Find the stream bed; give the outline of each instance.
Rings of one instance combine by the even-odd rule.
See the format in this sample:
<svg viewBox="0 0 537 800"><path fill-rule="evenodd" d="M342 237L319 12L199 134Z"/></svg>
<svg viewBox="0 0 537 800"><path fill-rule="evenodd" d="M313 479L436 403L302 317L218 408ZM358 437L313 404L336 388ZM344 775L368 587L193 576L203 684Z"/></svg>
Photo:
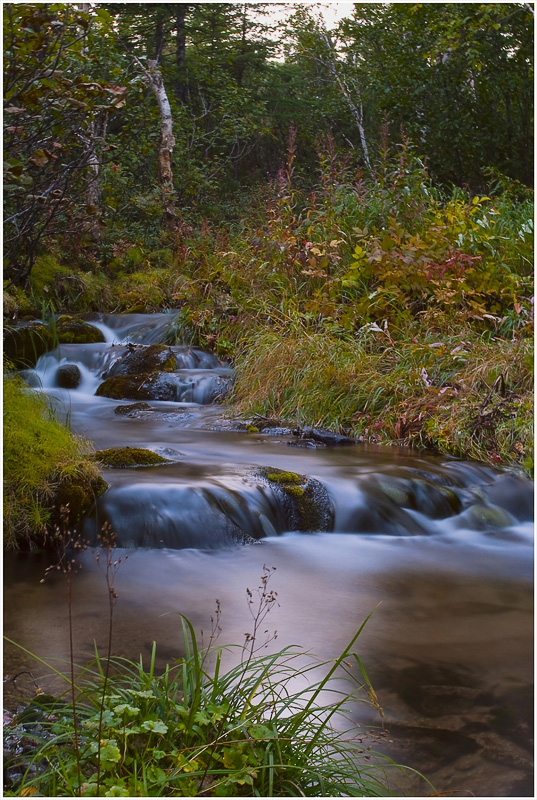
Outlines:
<svg viewBox="0 0 537 800"><path fill-rule="evenodd" d="M156 639L161 664L181 656L180 612L206 632L218 598L222 609L220 644L241 643L251 624L245 590L258 587L264 565L277 568L270 579L279 601L266 623L279 634L273 649L296 643L324 658L337 657L367 616L373 612L356 646L384 710L384 720L367 704L356 706L356 725L365 731L376 731L374 748L426 775L438 792L454 796L533 797L533 484L518 476L482 465L397 449L358 445L332 447L294 436L288 429L234 425L221 402L233 370L192 348L173 346L177 367L164 380L152 380L168 399L146 398L137 408L118 410L140 400L139 395L117 399L94 394L129 352L166 340L173 316L161 315L95 315L91 322L105 334L105 343L64 345L41 357L29 380L48 393L75 431L91 439L97 449L128 446L148 448L169 460L160 467L103 469L109 487L85 522L84 533L91 539L106 520L118 535L119 554L128 554L116 577L114 653L134 658L149 654ZM62 576L40 581L49 562L44 554L5 556L4 634L46 660L68 658L67 610ZM103 574L90 549L82 557L73 588L77 662L91 659L96 644L104 651L107 633L107 597ZM308 478L293 495L312 488L308 517L271 478L280 472ZM46 670L14 647L4 647L5 673L27 670L43 685ZM58 368L78 366L79 384L71 389L58 387ZM420 778L409 776L401 789L410 795L431 792ZM6 702L15 704L25 685L23 678L6 689Z"/></svg>

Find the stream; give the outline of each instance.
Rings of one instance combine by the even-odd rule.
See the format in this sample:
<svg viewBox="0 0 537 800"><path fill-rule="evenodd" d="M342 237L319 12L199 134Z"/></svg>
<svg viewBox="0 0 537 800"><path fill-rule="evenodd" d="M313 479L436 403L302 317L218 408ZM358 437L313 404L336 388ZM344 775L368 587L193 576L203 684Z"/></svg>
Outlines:
<svg viewBox="0 0 537 800"><path fill-rule="evenodd" d="M118 536L118 554L126 554L115 581L114 653L130 657L148 656L156 639L161 664L181 656L180 612L206 632L218 598L222 607L220 644L241 643L251 623L245 592L259 585L264 565L277 568L270 579L279 601L266 623L279 634L273 650L295 643L325 659L338 656L369 613L373 612L356 645L384 711L384 722L370 705L358 704L354 717L360 730L374 731L375 749L425 775L439 792L452 796L533 797L533 484L517 475L475 463L381 446L325 446L317 439L300 439L287 429L240 425L227 417L225 404L212 402L224 396L233 378L230 366L187 346L172 346L177 368L152 381L158 397L130 409L141 395L120 399L94 395L106 377L121 371L126 355L167 339L176 319L173 314L102 315L90 318L107 341L89 345L65 344L42 356L27 380L47 393L74 430L92 441L96 449L127 446L151 449L168 460L162 466L106 469L101 473L109 486L85 521L83 533L92 539L106 520ZM4 556L4 634L45 659L66 659L69 651L64 581L55 575L40 583L49 558L40 553ZM104 653L107 634L107 595L102 571L90 549L83 555L73 588L77 662L92 658L95 641ZM270 470L306 475L317 514L314 524L270 477ZM12 646L4 647L5 672L11 675L27 669L47 687L46 670ZM412 773L397 788L409 795L431 793L430 787ZM70 389L58 387L58 368L77 366L78 386ZM24 678L6 692L8 705L23 691Z"/></svg>

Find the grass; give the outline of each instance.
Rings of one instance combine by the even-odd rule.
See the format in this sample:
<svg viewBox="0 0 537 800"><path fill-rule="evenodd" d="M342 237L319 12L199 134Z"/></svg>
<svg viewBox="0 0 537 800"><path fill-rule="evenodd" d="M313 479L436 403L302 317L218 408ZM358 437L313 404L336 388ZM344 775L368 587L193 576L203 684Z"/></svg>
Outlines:
<svg viewBox="0 0 537 800"><path fill-rule="evenodd" d="M365 337L335 336L310 330L297 318L294 324L270 330L258 329L237 355L237 380L233 397L236 409L289 420L301 425L311 424L345 432L363 441L434 448L438 451L491 463L521 466L531 472L533 463L532 342L528 339L487 341L470 330L447 325L443 330L424 330L423 326L391 333L389 329L370 330ZM493 388L499 376L503 379L503 395Z"/></svg>
<svg viewBox="0 0 537 800"><path fill-rule="evenodd" d="M98 656L76 677L76 702L40 695L6 731L8 737L24 736L33 746L19 751L8 766L22 771L22 780L6 796L38 794L48 796L312 796L386 796L392 793L386 786L391 773L406 770L385 757L376 757L351 719L356 701L366 702L383 714L355 647L366 620L337 659L322 662L300 648L291 646L274 653L263 652L277 634L266 630L266 616L277 602L277 594L268 586L274 569L265 566L259 587L246 592L253 625L243 644L228 649L215 645L220 629L220 604L218 600L208 647L200 647L192 624L180 614L184 657L159 673L156 668L157 649L154 643L149 665L124 658L102 659ZM225 651L234 650L236 665L226 670L222 668ZM78 748L73 733L75 719L78 726ZM66 678L72 691L75 680Z"/></svg>
<svg viewBox="0 0 537 800"><path fill-rule="evenodd" d="M71 508L73 523L78 514L90 505L96 495L101 489L98 469L88 456L92 448L89 442L80 437L72 435L68 429L56 419L45 398L26 387L19 378L4 375L3 389L4 423L4 546L8 548L20 547L24 543L29 544L41 542L51 526L55 506L61 502Z"/></svg>

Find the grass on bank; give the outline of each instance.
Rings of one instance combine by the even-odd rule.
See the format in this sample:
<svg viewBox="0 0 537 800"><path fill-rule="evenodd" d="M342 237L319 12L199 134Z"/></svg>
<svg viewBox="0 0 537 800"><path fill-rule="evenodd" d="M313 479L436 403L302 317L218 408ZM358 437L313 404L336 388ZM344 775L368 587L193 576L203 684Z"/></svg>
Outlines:
<svg viewBox="0 0 537 800"><path fill-rule="evenodd" d="M87 456L91 449L91 444L81 437L75 436L55 417L45 397L30 389L16 376L4 374L3 389L4 499L3 510L4 532L4 546L10 548L41 541L50 527L54 507L69 503L72 519L89 506L99 488L100 481L98 467Z"/></svg>
<svg viewBox="0 0 537 800"><path fill-rule="evenodd" d="M365 621L340 656L324 663L297 647L287 647L270 654L259 654L277 634L264 630L266 614L276 602L276 593L267 587L273 569L266 567L256 594L247 590L247 601L252 606L253 630L237 648L237 665L226 670L221 667L225 649L214 644L220 628L220 604L217 608L208 647L201 649L191 622L181 616L184 657L161 673L157 672L155 643L149 665L124 658L96 659L76 679L76 713L71 703L41 695L4 732L13 740L22 735L31 748L21 748L8 765L10 772L22 772L22 779L6 795L85 796L312 796L389 796L406 769L375 753L351 718L356 701L366 702L382 713L373 689L354 648ZM74 736L74 718L79 725Z"/></svg>
<svg viewBox="0 0 537 800"><path fill-rule="evenodd" d="M233 399L236 410L295 421L300 425L311 425L340 430L365 442L414 446L490 463L522 467L531 474L533 468L533 347L530 339L488 341L468 330L446 326L443 330L425 330L417 326L403 335L388 328L368 327L360 337L308 331L298 318L272 330L257 329L237 356L237 379Z"/></svg>

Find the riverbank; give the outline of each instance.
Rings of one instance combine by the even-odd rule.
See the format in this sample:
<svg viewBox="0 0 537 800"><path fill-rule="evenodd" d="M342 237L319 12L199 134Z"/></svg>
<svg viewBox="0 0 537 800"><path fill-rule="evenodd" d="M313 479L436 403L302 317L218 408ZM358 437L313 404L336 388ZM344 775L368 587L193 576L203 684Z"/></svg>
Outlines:
<svg viewBox="0 0 537 800"><path fill-rule="evenodd" d="M291 169L284 184L253 192L249 210L227 222L202 219L196 227L178 219L175 231L163 232L158 242L122 229L103 229L100 241L58 239L36 260L26 287L4 287L5 348L10 339L10 329L25 320L43 320L22 354L7 347L7 355L19 368L59 342L84 341L85 327L61 314L88 318L97 312L146 313L176 309L175 321L165 343L194 346L222 358L235 369L235 385L226 398L229 416L260 414L299 427L320 426L367 444L408 446L533 474L533 197L531 191L504 177L491 187L491 196L471 196L456 188L449 192L434 187L419 160L403 147L398 157L384 164L383 180L358 180L348 172L321 169L318 190L308 193L291 182Z"/></svg>
<svg viewBox="0 0 537 800"><path fill-rule="evenodd" d="M103 229L100 241L58 239L35 263L26 288L8 286L4 293L4 316L6 321L40 317L51 320L54 336L57 313L87 315L96 312L153 312L177 308L180 312L170 344L191 344L225 358L237 371L231 413L271 415L300 426L320 425L371 443L407 445L533 473L533 193L502 176L491 182L490 196L472 196L457 188L439 191L408 147L403 146L382 165L382 179L360 180L342 165L329 169L321 161L319 183L314 192L304 189L292 174L292 151L285 183L252 192L248 210L226 222L203 219L195 226L178 219L175 231L163 232L158 243L125 230Z"/></svg>

